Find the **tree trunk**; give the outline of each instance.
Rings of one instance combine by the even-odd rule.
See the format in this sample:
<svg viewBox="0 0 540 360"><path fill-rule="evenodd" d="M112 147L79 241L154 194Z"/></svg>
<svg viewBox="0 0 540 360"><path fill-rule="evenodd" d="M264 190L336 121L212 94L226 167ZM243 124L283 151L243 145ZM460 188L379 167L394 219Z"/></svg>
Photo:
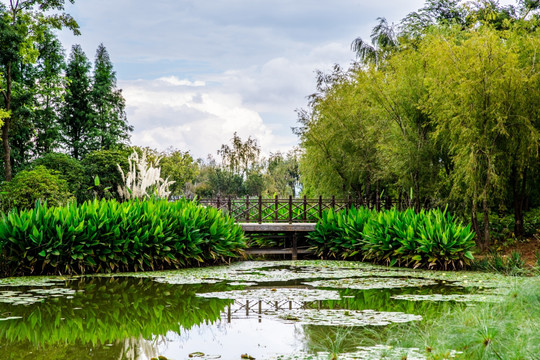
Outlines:
<svg viewBox="0 0 540 360"><path fill-rule="evenodd" d="M520 184L517 180L514 180L513 188L514 196L514 219L515 223L514 228L514 233L516 237L522 237L524 234L524 216L523 211L525 199L527 168L525 168L522 175ZM517 173L516 176L517 179Z"/></svg>
<svg viewBox="0 0 540 360"><path fill-rule="evenodd" d="M481 248L480 235L480 230L478 222L477 208L476 201L473 201L473 204L471 214L471 221L472 227L474 231L476 234L476 242L477 246Z"/></svg>
<svg viewBox="0 0 540 360"><path fill-rule="evenodd" d="M9 142L9 131L11 120L11 114L4 121L2 128L2 143L4 155L5 180L10 182L12 178L11 159L11 150ZM9 112L11 103L12 84L11 73L11 65L10 62L7 66L6 77L6 91L5 95L6 111Z"/></svg>
<svg viewBox="0 0 540 360"><path fill-rule="evenodd" d="M483 211L484 217L483 222L484 220L483 239L482 250L484 251L488 249L490 244L489 217L489 211L488 202L486 198L484 198L483 201Z"/></svg>

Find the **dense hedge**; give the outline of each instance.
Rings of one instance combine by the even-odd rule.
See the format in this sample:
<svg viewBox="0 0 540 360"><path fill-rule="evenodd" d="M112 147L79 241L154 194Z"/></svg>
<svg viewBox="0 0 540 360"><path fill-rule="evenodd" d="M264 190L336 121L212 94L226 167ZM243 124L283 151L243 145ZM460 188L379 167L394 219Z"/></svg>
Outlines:
<svg viewBox="0 0 540 360"><path fill-rule="evenodd" d="M176 268L206 262L210 262L238 256L245 245L244 235L240 227L235 224L233 219L212 208L206 208L185 200L170 202L163 200L132 201L120 203L115 200L94 200L78 205L74 203L63 207L50 207L38 203L35 209L11 212L2 216L0 224L0 260L3 273L7 275L22 274L65 274L112 271L120 270L125 271L164 268Z"/></svg>
<svg viewBox="0 0 540 360"><path fill-rule="evenodd" d="M385 210L379 212L363 208L352 208L347 212L343 211L339 212L329 211L325 212L317 224L316 230L308 235L309 243L319 256L328 257L357 258L392 265L396 264L416 267L439 268L462 268L470 264L473 257L471 250L475 245L474 240L474 235L469 226L464 226L445 211L438 210L422 211L416 213L412 208L401 212L395 209Z"/></svg>

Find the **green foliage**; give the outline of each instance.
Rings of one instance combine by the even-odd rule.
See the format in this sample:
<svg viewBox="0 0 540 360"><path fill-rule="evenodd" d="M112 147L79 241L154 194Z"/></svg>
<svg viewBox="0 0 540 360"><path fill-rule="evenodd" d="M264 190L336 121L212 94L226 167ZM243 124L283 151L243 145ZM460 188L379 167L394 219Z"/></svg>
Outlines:
<svg viewBox="0 0 540 360"><path fill-rule="evenodd" d="M360 61L344 72L338 65L329 75L318 72L316 93L309 97L309 110L299 112L299 133L303 152L300 164L305 193L309 195L355 195L369 199L383 191L394 199L403 197L412 188L414 196L412 202L417 209L426 204L430 207L448 205L453 211L470 219L480 248L485 250L490 244L490 218L492 213L514 210L515 229L510 230L518 237L525 235L523 214L529 205L537 206L538 151L540 144L540 113L536 105L540 100L540 73L536 64L537 52L540 42L538 4L521 2L516 6L499 6L495 1L482 1L466 5L456 1L430 1L422 9L407 16L399 26L392 26L382 17L372 33L372 46L359 38L352 44Z"/></svg>
<svg viewBox="0 0 540 360"><path fill-rule="evenodd" d="M80 162L67 154L51 152L53 153L48 153L39 158L38 158L31 163L31 167L44 166L48 169L54 171L58 176L66 181L72 194L78 194L81 188L83 183L85 183L84 174L84 169Z"/></svg>
<svg viewBox="0 0 540 360"><path fill-rule="evenodd" d="M123 185L123 181L120 173L118 169L118 164L126 173L129 168L128 158L131 151L127 150L100 150L92 152L85 157L81 162L84 168L84 183L77 197L80 202L92 199L97 196L99 198L113 198L120 200L117 188ZM94 179L97 175L100 180L100 185L95 187Z"/></svg>
<svg viewBox="0 0 540 360"><path fill-rule="evenodd" d="M105 150L116 148L118 145L129 142L129 132L133 131L133 127L128 125L125 110L125 100L122 95L121 90L116 89L116 75L113 70L113 66L108 53L103 44L100 44L96 52L94 67L94 72L91 93L90 92L94 113L95 111L94 125L97 131L94 135L99 143L99 148Z"/></svg>
<svg viewBox="0 0 540 360"><path fill-rule="evenodd" d="M495 272L503 273L504 274L513 276L526 274L525 263L518 252L512 252L509 257L505 256L506 255L501 256L498 252L495 251L488 254L474 262L473 263L473 268L477 270Z"/></svg>
<svg viewBox="0 0 540 360"><path fill-rule="evenodd" d="M37 87L36 91L41 96L34 96L35 108L32 119L35 137L32 152L37 156L49 153L59 147L61 139L59 123L59 113L63 98L65 80L61 74L65 69L64 50L60 42L57 38L51 31L46 31L43 40L38 45L39 55L36 66L35 77L39 79L36 83Z"/></svg>
<svg viewBox="0 0 540 360"><path fill-rule="evenodd" d="M276 194L280 196L286 196L291 195L294 197L297 195L297 191L300 186L300 177L299 166L300 150L296 148L285 154L279 152L271 154L268 160L267 171L268 186L266 190L268 194Z"/></svg>
<svg viewBox="0 0 540 360"><path fill-rule="evenodd" d="M422 339L415 344L427 347L431 350L430 359L445 359L444 355L451 350L460 352L456 358L469 360L494 359L516 360L525 359L536 359L540 351L540 282L537 278L533 278L518 287L514 287L501 303L488 303L465 307L443 317L426 322L418 329L409 329L408 334L403 338L416 339Z"/></svg>
<svg viewBox="0 0 540 360"><path fill-rule="evenodd" d="M239 135L235 132L233 137L231 140L231 146L223 144L218 152L222 158L222 163L224 167L229 169L234 174L247 176L248 172L253 169L256 164L261 151L260 147L255 139L249 137L244 143Z"/></svg>
<svg viewBox="0 0 540 360"><path fill-rule="evenodd" d="M11 182L5 182L2 187L2 206L4 210L9 210L15 208L22 210L32 208L37 201L47 201L50 207L64 205L70 201L74 200L69 190L68 183L59 176L54 174L52 170L50 170L43 166L38 166L32 170L22 171L17 174Z"/></svg>
<svg viewBox="0 0 540 360"><path fill-rule="evenodd" d="M421 211L417 214L412 208L402 212L396 209L384 210L379 212L361 207L357 209L352 208L347 212L335 212L331 210L324 213L322 219L317 223L316 230L308 235L310 243L317 253L322 256L345 257L359 257L366 260L392 265L396 264L415 267L440 268L462 268L469 265L473 257L471 251L474 246L474 232L470 231L470 226L464 226L456 221L452 215L440 210Z"/></svg>
<svg viewBox="0 0 540 360"><path fill-rule="evenodd" d="M22 0L20 1L10 1L8 7L0 3L0 73L5 74L5 87L1 85L3 95L0 104L3 114L8 114L2 126L2 137L4 156L5 179L10 181L12 177L12 171L11 166L12 160L19 161L26 159L32 124L28 120L32 91L40 92L36 84L45 79L29 81L28 75L24 77L20 74L29 70L36 61L39 55L38 43L44 39L46 33L53 29L69 28L76 35L80 34L78 25L70 15L63 13L65 0ZM13 159L11 153L11 145L13 141L18 141L19 159ZM14 136L9 132L13 122L19 121L17 132L19 136ZM20 94L25 94L25 101L17 101ZM17 113L26 113L25 116L16 116ZM72 4L75 0L69 0Z"/></svg>
<svg viewBox="0 0 540 360"><path fill-rule="evenodd" d="M95 125L95 114L91 100L91 84L90 73L91 65L80 45L73 45L66 71L66 77L68 84L66 89L65 100L62 109L60 120L64 145L75 159L80 159L90 152L99 148L96 137L97 133L97 128Z"/></svg>
<svg viewBox="0 0 540 360"><path fill-rule="evenodd" d="M161 154L162 158L160 162L161 172L162 178L175 182L170 187L172 197L173 196L180 196L184 194L186 183L192 182L198 172L198 165L194 160L189 152L184 152L180 150L170 149Z"/></svg>
<svg viewBox="0 0 540 360"><path fill-rule="evenodd" d="M33 209L19 212L15 211L3 216L0 226L0 233L3 267L13 274L35 274L44 273L55 274L154 269L159 268L175 268L202 263L222 260L238 256L245 243L243 232L233 219L210 207L206 208L185 200L170 202L163 200L131 201L122 203L112 200L92 200L79 205L72 203L66 206L53 208L45 204L39 204Z"/></svg>

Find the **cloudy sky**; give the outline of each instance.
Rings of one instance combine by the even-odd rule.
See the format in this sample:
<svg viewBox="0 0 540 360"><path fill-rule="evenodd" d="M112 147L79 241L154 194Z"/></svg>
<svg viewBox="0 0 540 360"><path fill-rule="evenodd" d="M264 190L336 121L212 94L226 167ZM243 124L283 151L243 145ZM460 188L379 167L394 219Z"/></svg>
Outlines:
<svg viewBox="0 0 540 360"><path fill-rule="evenodd" d="M299 141L290 129L296 125L295 109L306 107L306 96L315 91L314 72L317 68L324 71L336 63L346 66L354 59L349 45L357 35L367 39L378 17L386 17L389 22L397 22L410 12L422 7L424 0L294 0L79 0L65 9L80 23L82 35L77 37L65 32L60 35L68 54L72 44L80 43L89 58L93 59L98 44L103 42L109 52L117 73L118 83L127 101L128 120L135 128L132 137L132 144L161 149L171 147L190 151L196 158L212 154L224 143L228 143L235 131L244 139L251 136L257 139L265 154L290 149Z"/></svg>

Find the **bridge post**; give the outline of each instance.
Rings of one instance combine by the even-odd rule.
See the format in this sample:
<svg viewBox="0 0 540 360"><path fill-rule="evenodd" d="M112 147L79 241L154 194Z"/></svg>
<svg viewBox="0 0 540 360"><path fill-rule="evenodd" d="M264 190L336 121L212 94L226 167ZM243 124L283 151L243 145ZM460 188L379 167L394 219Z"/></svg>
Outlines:
<svg viewBox="0 0 540 360"><path fill-rule="evenodd" d="M303 197L303 215L302 219L305 221L307 221L307 198L305 194Z"/></svg>
<svg viewBox="0 0 540 360"><path fill-rule="evenodd" d="M292 236L292 260L296 260L298 259L298 255L297 238L297 232L294 232Z"/></svg>
<svg viewBox="0 0 540 360"><path fill-rule="evenodd" d="M292 195L289 195L289 220L288 218L289 223L292 223L293 215L293 200Z"/></svg>
<svg viewBox="0 0 540 360"><path fill-rule="evenodd" d="M246 221L249 222L250 220L250 210L249 195L246 195Z"/></svg>
<svg viewBox="0 0 540 360"><path fill-rule="evenodd" d="M274 221L277 223L279 219L278 209L279 205L278 196L276 193L275 197L274 202L275 200L274 207Z"/></svg>
<svg viewBox="0 0 540 360"><path fill-rule="evenodd" d="M258 200L258 220L259 224L262 223L262 195L259 195Z"/></svg>

